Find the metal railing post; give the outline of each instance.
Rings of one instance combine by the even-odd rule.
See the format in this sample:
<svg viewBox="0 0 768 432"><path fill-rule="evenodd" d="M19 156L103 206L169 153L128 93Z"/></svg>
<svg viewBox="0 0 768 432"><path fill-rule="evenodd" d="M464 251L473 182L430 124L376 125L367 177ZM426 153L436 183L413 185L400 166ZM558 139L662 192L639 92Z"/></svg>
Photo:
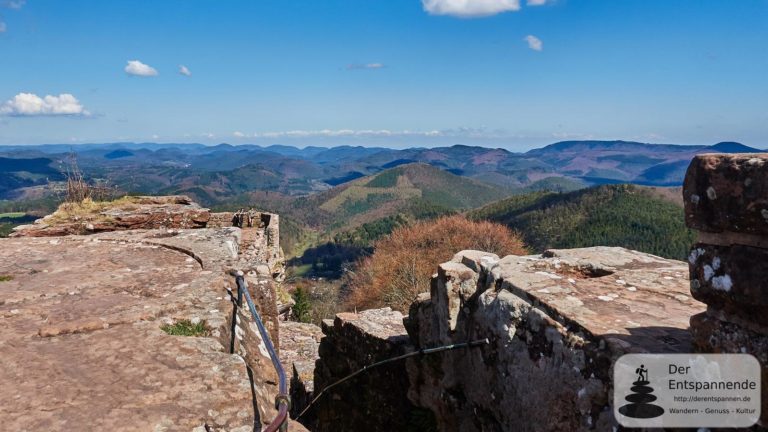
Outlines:
<svg viewBox="0 0 768 432"><path fill-rule="evenodd" d="M236 282L238 289L238 305L242 305L242 298L245 297L246 302L270 357L278 376L278 394L275 399L275 406L278 411L278 413L274 420L266 427L265 432L288 431L288 414L290 403L290 399L288 392L286 375L270 337L258 313L248 290L242 271L238 271L236 275Z"/></svg>

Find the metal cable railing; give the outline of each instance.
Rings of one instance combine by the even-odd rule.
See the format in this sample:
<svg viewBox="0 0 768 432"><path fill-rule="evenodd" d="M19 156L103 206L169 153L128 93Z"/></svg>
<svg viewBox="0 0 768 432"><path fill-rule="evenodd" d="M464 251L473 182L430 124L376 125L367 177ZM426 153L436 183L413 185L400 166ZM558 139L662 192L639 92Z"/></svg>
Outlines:
<svg viewBox="0 0 768 432"><path fill-rule="evenodd" d="M274 367L278 375L278 388L279 392L275 399L275 406L278 411L277 415L264 432L288 432L288 414L290 407L290 397L288 393L286 376L282 365L272 343L269 335L258 313L251 297L242 270L235 274L237 287L237 304L240 308L244 297L260 333ZM296 418L297 419L303 415L330 389L374 368L397 361L417 356L434 354L464 348L471 348L489 344L489 338L482 339L430 348L425 348L374 363L352 373L326 387L315 396Z"/></svg>
<svg viewBox="0 0 768 432"><path fill-rule="evenodd" d="M272 343L271 339L256 309L247 287L242 270L236 273L237 295L237 302L238 306L242 306L242 300L244 296L248 307L257 325L259 332L268 352L274 367L278 375L278 394L275 399L275 408L279 411L274 420L266 427L265 432L274 432L278 431L285 432L288 430L288 415L290 403L285 372Z"/></svg>
<svg viewBox="0 0 768 432"><path fill-rule="evenodd" d="M432 348L425 348L383 360L377 362L366 366L336 381L322 389L298 415L293 419L298 421L328 390L372 369L397 361L417 356L435 354L465 348L472 348L490 344L489 338L487 338L467 342L451 344Z"/></svg>

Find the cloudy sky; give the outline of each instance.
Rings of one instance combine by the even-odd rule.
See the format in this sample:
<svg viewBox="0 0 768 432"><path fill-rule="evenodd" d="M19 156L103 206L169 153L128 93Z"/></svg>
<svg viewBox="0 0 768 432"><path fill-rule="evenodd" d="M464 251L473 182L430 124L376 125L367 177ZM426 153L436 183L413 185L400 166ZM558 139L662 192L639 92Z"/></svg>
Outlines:
<svg viewBox="0 0 768 432"><path fill-rule="evenodd" d="M698 144L735 140L763 148L768 142L768 0L246 0L240 1L122 0L0 0L0 144L71 143L129 141L321 145L350 144L402 146L429 146L459 143L504 147L517 151L566 139L615 139Z"/></svg>

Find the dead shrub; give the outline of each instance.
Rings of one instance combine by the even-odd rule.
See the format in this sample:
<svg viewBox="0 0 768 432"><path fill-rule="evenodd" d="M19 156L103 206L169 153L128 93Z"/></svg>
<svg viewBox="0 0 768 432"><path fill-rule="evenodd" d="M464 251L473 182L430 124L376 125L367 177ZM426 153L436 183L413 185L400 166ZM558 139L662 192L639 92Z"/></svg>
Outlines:
<svg viewBox="0 0 768 432"><path fill-rule="evenodd" d="M117 194L117 190L106 182L96 183L90 183L86 181L77 161L76 153L72 152L64 159L64 174L66 178L66 188L64 202L78 204L86 200L91 200L97 202L113 200Z"/></svg>
<svg viewBox="0 0 768 432"><path fill-rule="evenodd" d="M358 262L353 272L349 272L345 278L346 308L359 310L387 306L405 312L419 293L429 291L430 276L436 271L437 265L450 259L459 251L470 249L486 251L502 256L528 254L520 238L504 225L485 221L476 222L468 220L462 216L449 216L434 221L420 222L410 226L398 228L388 237L376 242L374 253Z"/></svg>

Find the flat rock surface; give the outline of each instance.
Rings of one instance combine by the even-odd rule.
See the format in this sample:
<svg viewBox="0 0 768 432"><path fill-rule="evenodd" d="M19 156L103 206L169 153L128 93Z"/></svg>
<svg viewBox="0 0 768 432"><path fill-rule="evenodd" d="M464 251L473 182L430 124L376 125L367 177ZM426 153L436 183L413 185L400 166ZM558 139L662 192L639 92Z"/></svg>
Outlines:
<svg viewBox="0 0 768 432"><path fill-rule="evenodd" d="M338 313L334 321L334 327L340 330L347 331L362 335L366 337L398 344L407 342L407 333L403 324L403 315L398 311L393 311L390 307L368 310L357 313Z"/></svg>
<svg viewBox="0 0 768 432"><path fill-rule="evenodd" d="M110 239L105 236L0 239L0 275L9 280L0 282L0 350L3 364L0 373L0 415L5 430L31 431L84 430L188 431L208 425L216 430L252 430L254 421L253 395L245 363L238 355L229 355L215 335L227 325L231 309L224 286L232 278L211 264L216 256L221 264L229 259L226 240L237 241L225 231L197 230L194 235L181 231L171 247L162 245L162 236L154 238L158 244L139 241L158 234L150 232ZM205 320L211 331L210 337L170 336L160 326L180 319ZM195 246L193 241L183 242L184 235L220 239L218 253L214 241L209 251Z"/></svg>
<svg viewBox="0 0 768 432"><path fill-rule="evenodd" d="M705 310L705 306L692 298L690 294L687 264L617 247L594 247L590 248L548 251L542 256L509 256L502 258L492 270L496 280L503 279L502 287L521 297L535 301L551 316L576 332L575 325L595 336L623 340L636 350L652 352L686 352L690 349L691 339L688 331L689 317Z"/></svg>

